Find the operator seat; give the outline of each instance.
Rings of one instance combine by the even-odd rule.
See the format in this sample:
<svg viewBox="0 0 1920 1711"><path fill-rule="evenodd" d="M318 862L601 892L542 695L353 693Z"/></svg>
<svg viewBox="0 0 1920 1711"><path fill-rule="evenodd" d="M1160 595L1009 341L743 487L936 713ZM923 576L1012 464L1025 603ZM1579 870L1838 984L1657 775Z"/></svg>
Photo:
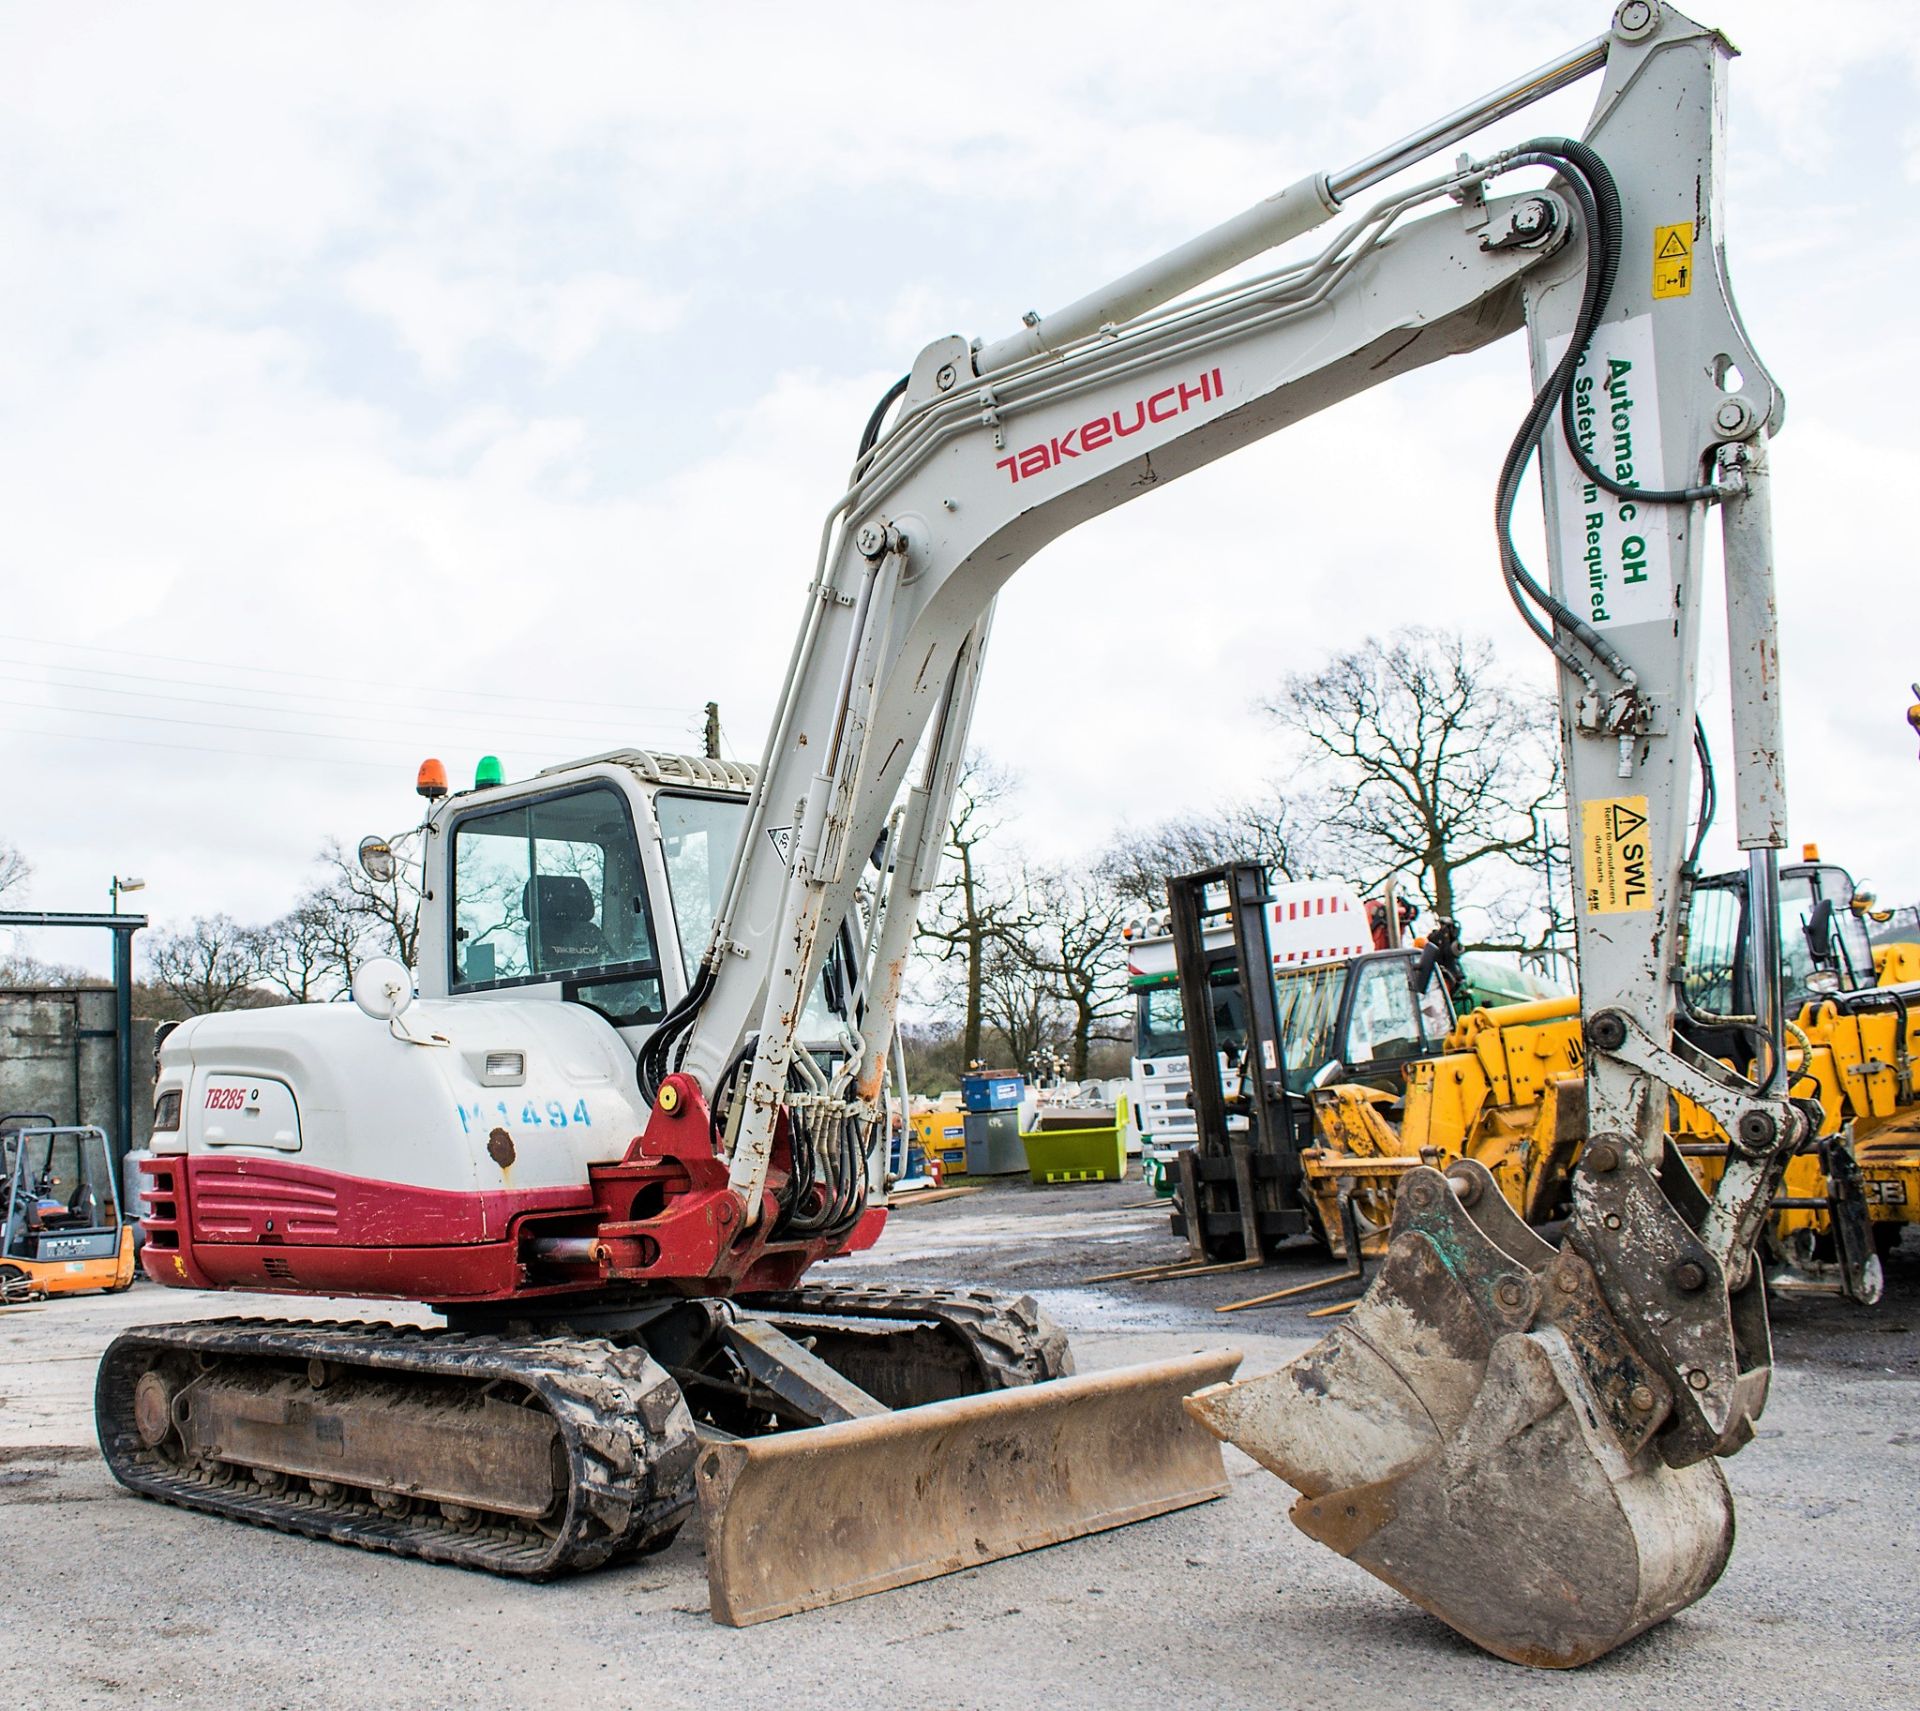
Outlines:
<svg viewBox="0 0 1920 1711"><path fill-rule="evenodd" d="M523 886L522 906L530 925L530 942L535 973L554 972L603 965L610 959L607 941L593 920L594 904L588 881L576 875L536 875Z"/></svg>

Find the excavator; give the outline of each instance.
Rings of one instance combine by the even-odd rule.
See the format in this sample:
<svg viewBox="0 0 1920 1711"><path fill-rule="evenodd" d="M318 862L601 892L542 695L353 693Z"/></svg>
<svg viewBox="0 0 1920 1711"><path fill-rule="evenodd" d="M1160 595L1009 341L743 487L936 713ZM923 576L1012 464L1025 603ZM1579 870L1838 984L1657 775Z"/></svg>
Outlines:
<svg viewBox="0 0 1920 1711"><path fill-rule="evenodd" d="M1000 339L936 338L878 403L824 523L786 678L753 775L629 751L439 799L426 825L419 966L360 969L354 1003L206 1016L179 1026L162 1049L142 1263L163 1284L426 1302L445 1329L239 1318L136 1328L108 1348L95 1389L103 1454L131 1490L219 1516L503 1573L550 1576L658 1548L699 1506L715 1615L752 1622L1219 1496L1218 1439L1235 1443L1299 1491L1294 1524L1505 1659L1564 1668L1598 1657L1705 1594L1729 1558L1734 1510L1718 1460L1749 1442L1767 1395L1771 1355L1755 1242L1812 1112L1789 1095L1774 943L1759 935L1750 1075L1673 1046L1674 956L1693 781L1704 541L1720 513L1737 830L1760 923L1770 922L1786 813L1767 454L1785 403L1734 309L1723 244L1726 39L1655 0L1624 0L1603 34L1341 170L1315 172L1159 258ZM1278 1371L1236 1381L1234 1352L1072 1376L1063 1342L1028 1305L970 1293L814 1283L805 1273L881 1234L886 1064L916 912L934 877L998 590L1059 534L1377 384L1524 332L1532 391L1492 490L1498 584L1554 660L1579 862L1586 1138L1559 1245L1527 1229L1471 1163L1407 1174L1384 1258L1364 1299L1327 1339ZM1443 160L1456 145L1588 75L1600 81L1584 137L1538 136ZM1731 1147L1710 1193L1666 1142L1672 1091L1713 1112ZM1511 514L1536 456L1547 508L1544 574L1522 558ZM1439 456L1448 434L1428 422L1406 448ZM1330 237L1269 254L1346 214ZM1357 498L1391 468L1369 459Z"/></svg>

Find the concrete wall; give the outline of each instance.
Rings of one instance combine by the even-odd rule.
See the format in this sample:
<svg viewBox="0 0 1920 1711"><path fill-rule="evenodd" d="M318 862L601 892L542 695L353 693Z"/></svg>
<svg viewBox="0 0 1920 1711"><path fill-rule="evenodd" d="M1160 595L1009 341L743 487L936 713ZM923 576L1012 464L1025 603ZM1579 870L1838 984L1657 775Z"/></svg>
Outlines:
<svg viewBox="0 0 1920 1711"><path fill-rule="evenodd" d="M113 1023L114 995L110 988L54 988L50 989L0 989L0 1112L47 1112L60 1124L95 1124L106 1130L115 1147L144 1148L150 1134L154 1080L154 1022L136 1018L133 1025L132 1137L116 1135Z"/></svg>

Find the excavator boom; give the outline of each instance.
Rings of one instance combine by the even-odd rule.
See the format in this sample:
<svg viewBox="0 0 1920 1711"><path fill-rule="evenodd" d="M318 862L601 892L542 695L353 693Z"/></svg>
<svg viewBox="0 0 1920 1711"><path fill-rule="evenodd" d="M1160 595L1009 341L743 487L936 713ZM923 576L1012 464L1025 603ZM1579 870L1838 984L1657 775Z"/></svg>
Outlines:
<svg viewBox="0 0 1920 1711"><path fill-rule="evenodd" d="M793 669L769 738L747 844L781 843L789 859L743 861L720 909L702 991L662 1028L703 1087L731 1075L730 1180L753 1206L769 1164L790 1076L792 1020L897 798L863 1051L834 1090L855 1103L874 1096L917 897L931 881L995 592L1028 556L1073 524L1391 376L1525 328L1535 391L1496 488L1497 554L1508 594L1557 662L1575 858L1587 1125L1569 1235L1557 1252L1534 1238L1473 1169L1408 1178L1382 1275L1350 1322L1293 1367L1196 1398L1197 1416L1300 1487L1299 1523L1505 1657L1569 1665L1601 1654L1710 1587L1731 1548L1732 1508L1712 1459L1745 1443L1765 1398L1770 1355L1754 1242L1807 1116L1787 1098L1777 981L1757 1008L1761 1069L1751 1081L1674 1051L1672 973L1689 872L1704 539L1717 506L1724 548L1736 827L1764 922L1786 824L1766 448L1785 405L1734 309L1720 226L1727 41L1664 5L1626 0L1606 35L1345 172L1316 175L1144 269L995 345L942 340L923 351L828 519ZM1390 194L1307 260L1187 298L1179 294L1332 216L1344 199L1542 93L1599 69L1602 85L1583 139L1537 138ZM1669 1090L1711 1110L1735 1145L1710 1197L1666 1148ZM1537 454L1547 503L1546 576L1529 571L1511 536L1517 488ZM1499 194L1523 168L1545 168L1547 185ZM1756 971L1779 960L1758 935Z"/></svg>

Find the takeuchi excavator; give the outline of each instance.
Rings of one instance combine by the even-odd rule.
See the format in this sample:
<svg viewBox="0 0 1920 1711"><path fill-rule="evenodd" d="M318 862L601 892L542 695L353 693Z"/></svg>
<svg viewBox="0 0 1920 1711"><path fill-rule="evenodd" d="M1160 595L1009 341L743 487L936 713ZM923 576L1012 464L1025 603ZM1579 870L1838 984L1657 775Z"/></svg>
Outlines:
<svg viewBox="0 0 1920 1711"><path fill-rule="evenodd" d="M1504 1658L1562 1667L1594 1658L1702 1596L1729 1558L1734 1513L1718 1460L1748 1442L1767 1395L1771 1354L1755 1241L1810 1112L1787 1095L1772 902L1786 811L1766 452L1784 401L1734 310L1722 242L1726 39L1659 3L1625 0L1605 34L1343 170L1315 173L1159 259L1000 340L936 339L876 407L823 534L762 764L752 775L626 751L440 802L426 825L419 968L363 968L350 1005L206 1016L177 1028L162 1053L143 1263L163 1283L428 1302L445 1330L240 1319L135 1329L110 1347L97 1383L100 1440L115 1474L136 1492L293 1531L516 1574L557 1574L659 1546L700 1504L717 1615L754 1621L1219 1495L1218 1435L1297 1487L1296 1524ZM1587 1132L1563 1239L1548 1244L1467 1164L1408 1173L1374 1284L1332 1336L1279 1371L1229 1384L1234 1354L1069 1377L1063 1342L1029 1305L969 1293L810 1283L813 1264L873 1244L884 1220L883 1082L915 916L935 872L998 589L1060 533L1371 386L1524 331L1533 390L1493 489L1498 582L1555 662L1579 877ZM1699 747L1695 708L1705 535L1717 509L1723 543L1733 798L1756 911L1753 1076L1673 1044L1675 937ZM1463 140L1588 74L1601 80L1584 137L1541 136L1440 163ZM1711 1112L1731 1143L1718 1183L1704 1191L1663 1134L1670 1090ZM1546 499L1545 574L1529 568L1510 526L1522 480L1537 455ZM1330 238L1276 259L1267 253L1359 206ZM1389 467L1355 470L1356 499Z"/></svg>

